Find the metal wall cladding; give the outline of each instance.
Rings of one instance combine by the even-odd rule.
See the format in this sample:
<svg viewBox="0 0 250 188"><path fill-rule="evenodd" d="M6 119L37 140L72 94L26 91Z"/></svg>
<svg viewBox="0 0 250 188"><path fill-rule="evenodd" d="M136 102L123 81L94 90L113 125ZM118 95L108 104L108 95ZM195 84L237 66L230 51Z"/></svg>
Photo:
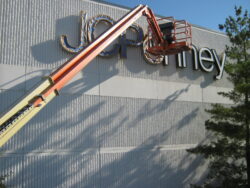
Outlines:
<svg viewBox="0 0 250 188"><path fill-rule="evenodd" d="M95 187L108 187L112 188L119 187L145 187L149 188L154 186L161 187L189 187L190 179L201 180L204 170L198 165L203 164L202 158L194 158L187 155L185 151L179 150L174 151L165 151L161 152L157 151L132 151L125 153L121 153L93 155L82 155L78 153L74 153L61 155L52 155L40 154L26 156L16 155L5 157L1 157L1 172L8 175L6 185L10 187L86 187L90 188Z"/></svg>
<svg viewBox="0 0 250 188"><path fill-rule="evenodd" d="M204 109L202 104L191 102L182 102L167 100L164 101L160 100L138 99L115 97L101 97L89 95L61 95L52 102L38 115L25 126L13 139L3 146L2 151L9 150L13 150L23 152L31 152L34 150L51 150L55 149L62 150L80 150L84 151L92 148L107 147L147 147L148 142L155 142L150 144L151 149L155 145L197 144L204 138L203 114ZM17 96L9 93L4 97L1 92L1 96L3 100L10 101Z"/></svg>
<svg viewBox="0 0 250 188"><path fill-rule="evenodd" d="M177 102L166 99L165 101L159 100L137 99L110 97L104 97L102 101L104 102L103 106L100 110L101 134L99 138L101 147L121 147L123 146L128 147L133 146L148 147L152 147L155 145L159 145L190 144L194 144L199 142L203 139L204 127L198 125L202 124L201 118L204 109L202 107L199 103Z"/></svg>
<svg viewBox="0 0 250 188"><path fill-rule="evenodd" d="M1 149L0 164L0 175L7 174L6 185L14 187L142 187L188 187L190 183L201 181L202 177L205 172L204 163L201 159L190 155L185 150L205 140L204 121L209 117L203 110L210 107L208 103L215 101L222 101L215 95L219 88L231 88L225 74L220 81L214 81L213 76L218 72L207 73L192 70L192 64L188 64L186 69L176 68L176 56L169 56L169 66L153 66L145 63L139 47L127 47L127 59L121 59L119 55L108 58L98 57L80 73L61 91L61 95L54 100L23 128ZM51 70L60 65L73 55L63 50L59 43L59 38L62 34L66 34L71 45L78 46L79 32L80 10L86 11L89 18L101 14L108 15L117 20L129 10L94 1L80 0L47 1L39 0L16 0L8 1L0 0L0 23L1 27L0 40L0 112L4 111L21 96L39 82L41 76L49 74ZM223 52L225 44L228 44L228 39L222 34L193 27L194 44L198 47L205 47L214 48L219 54ZM146 21L143 17L136 22L145 29ZM187 54L187 59L192 57Z"/></svg>
<svg viewBox="0 0 250 188"><path fill-rule="evenodd" d="M48 156L41 154L43 155L36 155L24 156L18 155L5 157L1 157L1 173L7 174L8 182L5 184L10 187L48 187L99 187L100 178L98 170L99 166L99 161L97 155L74 155L70 154L66 155L52 155Z"/></svg>

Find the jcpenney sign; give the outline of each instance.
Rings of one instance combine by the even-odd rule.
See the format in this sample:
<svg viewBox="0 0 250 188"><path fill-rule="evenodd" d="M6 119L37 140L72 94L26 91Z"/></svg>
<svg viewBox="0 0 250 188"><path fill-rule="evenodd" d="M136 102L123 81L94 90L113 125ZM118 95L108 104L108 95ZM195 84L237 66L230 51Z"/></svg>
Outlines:
<svg viewBox="0 0 250 188"><path fill-rule="evenodd" d="M138 24L134 24L128 28L128 29L133 31L136 35L136 39L128 39L125 32L118 39L117 43L111 49L103 51L98 55L103 56L107 56L105 57L116 55L120 53L122 58L127 58L127 46L142 47L143 45L143 54L145 59L147 63L154 64L160 64L164 61L165 65L167 61L164 60L164 56L153 56L146 51L144 47L145 45L145 41L143 41L144 36L142 28ZM77 53L83 49L87 44L92 42L97 36L95 36L95 30L97 27L98 23L103 22L107 24L111 25L115 24L115 20L108 16L104 15L99 15L85 21L87 16L85 13L81 13L81 18L80 41L78 47L73 47L69 44L66 35L61 36L61 40L60 41L63 48L67 51L71 53ZM215 79L221 79L223 73L226 56L224 52L220 58L215 50L204 47L199 49L194 45L192 46L193 68L195 71L200 69L205 72L212 72L216 68L218 73L215 75ZM186 54L191 52L182 52L177 55L176 58L177 67L183 68L187 68L187 62Z"/></svg>

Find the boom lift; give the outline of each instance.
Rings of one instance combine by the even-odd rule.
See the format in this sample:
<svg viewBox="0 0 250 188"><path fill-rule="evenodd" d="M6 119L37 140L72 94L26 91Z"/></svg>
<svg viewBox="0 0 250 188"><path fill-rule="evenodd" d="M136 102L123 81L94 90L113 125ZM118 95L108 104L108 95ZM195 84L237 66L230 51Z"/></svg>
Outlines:
<svg viewBox="0 0 250 188"><path fill-rule="evenodd" d="M162 55L175 54L185 50L191 49L191 26L185 21L178 21L167 18L168 23L158 24L162 19L158 20L157 21L152 11L145 5L139 5L129 12L118 21L109 29L97 38L84 49L75 56L66 62L42 81L38 86L29 93L19 102L10 108L0 119L0 147L4 145L7 141L44 107L54 98L59 94L59 92L69 81L114 40L120 35L141 16L146 16L149 25L148 30L148 44L147 51L154 55Z"/></svg>

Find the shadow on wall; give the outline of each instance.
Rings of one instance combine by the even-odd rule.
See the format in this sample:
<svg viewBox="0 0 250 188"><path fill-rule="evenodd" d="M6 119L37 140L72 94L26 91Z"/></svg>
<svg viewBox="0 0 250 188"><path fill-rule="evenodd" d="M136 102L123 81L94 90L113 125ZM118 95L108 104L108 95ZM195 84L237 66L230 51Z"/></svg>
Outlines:
<svg viewBox="0 0 250 188"><path fill-rule="evenodd" d="M203 172L197 167L204 162L199 158L194 158L182 150L176 150L158 151L162 148L156 146L167 144L174 144L175 140L172 135L177 136L185 129L188 128L192 122L197 116L199 108L195 108L185 114L173 124L164 121L167 114L172 106L175 99L189 88L188 87L174 93L170 96L160 103L154 100L137 99L141 104L135 107L134 111L128 111L128 99L109 99L96 96L80 95L62 95L53 101L15 136L12 141L6 144L1 150L3 153L7 150L16 150L13 154L2 156L0 162L1 173L8 174L11 170L13 174L7 178L7 185L21 187L140 187L186 187L192 181L197 181L201 179ZM130 135L130 131L135 132L127 139L136 140L124 145L136 147L127 152L105 152L105 145L112 145L111 141L116 139L117 135L120 135L120 139L126 140L126 137ZM0 95L1 99L8 98L10 91L3 91ZM124 144L118 142L114 146L120 146ZM157 132L151 132L150 127L155 129ZM147 127L146 122L153 122ZM46 151L51 151L52 153L46 155ZM53 153L54 150L59 151L59 153ZM44 152L39 154L39 150ZM163 121L158 118L162 117Z"/></svg>
<svg viewBox="0 0 250 188"><path fill-rule="evenodd" d="M198 181L204 172L197 167L204 162L199 158L194 158L182 150L174 150L158 151L162 148L154 146L178 144L177 139L183 139L185 132L193 123L196 119L200 109L196 107L188 111L183 111L181 115L169 114L174 108L173 102L184 92L188 91L189 86L172 94L163 101L154 100L134 99L136 103L127 98L103 97L91 95L81 95L86 91L95 87L102 82L120 72L116 65L117 61L112 58L112 62L105 67L105 79L97 82L89 82L87 77L69 84L66 89L70 91L75 89L77 84L78 91L71 95L63 94L55 99L32 120L9 142L0 151L15 150L13 154L2 156L0 162L1 172L5 173L13 170L13 175L7 178L7 185L21 187L124 187L186 187L192 181ZM57 38L31 47L32 53L36 60L44 64L52 64L69 56L63 52ZM56 38L62 34L72 36L72 28L76 28L79 18L78 16L70 16L57 21L56 28ZM148 75L157 72L160 68L149 65L131 64L136 62L138 56L131 56L124 64L130 73L139 73L145 71ZM0 93L0 100L9 99L11 91L20 86L15 87ZM126 152L116 152L106 149L110 147L123 147L133 148ZM161 76L177 74L172 69L166 73L160 71ZM25 81L27 86L37 80L37 77ZM1 106L1 110L11 104L6 101L5 105ZM190 143L185 138L181 143ZM106 58L102 63L109 62ZM183 73L183 77L190 76ZM199 75L191 78L196 79ZM135 69L134 66L140 66ZM181 109L180 105L177 109Z"/></svg>
<svg viewBox="0 0 250 188"><path fill-rule="evenodd" d="M69 16L64 18L63 18L56 21L56 27L55 34L53 38L56 38L53 40L49 40L38 44L31 47L31 51L33 56L39 63L48 64L53 64L56 62L69 57L68 53L65 52L62 48L60 44L59 37L63 34L65 34L71 36L75 36L79 35L79 39L80 37L80 32L78 35L79 29L80 31L78 20L79 22L79 16ZM77 41L69 41L72 45L77 46ZM78 38L75 40L79 40Z"/></svg>

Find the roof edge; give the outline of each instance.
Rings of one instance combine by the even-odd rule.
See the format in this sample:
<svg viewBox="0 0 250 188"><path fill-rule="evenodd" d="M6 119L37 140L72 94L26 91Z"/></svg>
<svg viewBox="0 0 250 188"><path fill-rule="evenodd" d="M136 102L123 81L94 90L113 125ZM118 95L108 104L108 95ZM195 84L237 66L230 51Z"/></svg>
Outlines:
<svg viewBox="0 0 250 188"><path fill-rule="evenodd" d="M108 5L115 6L113 7L118 7L123 9L130 10L133 8L129 7L126 6L113 3L107 2L103 0L88 0L90 1L103 4ZM215 33L216 34L222 35L226 37L227 37L226 33L218 31L202 26L201 26L194 24L191 23L192 26L199 29L204 30ZM167 16L158 15L160 14L155 14L156 17L159 17L162 18Z"/></svg>

